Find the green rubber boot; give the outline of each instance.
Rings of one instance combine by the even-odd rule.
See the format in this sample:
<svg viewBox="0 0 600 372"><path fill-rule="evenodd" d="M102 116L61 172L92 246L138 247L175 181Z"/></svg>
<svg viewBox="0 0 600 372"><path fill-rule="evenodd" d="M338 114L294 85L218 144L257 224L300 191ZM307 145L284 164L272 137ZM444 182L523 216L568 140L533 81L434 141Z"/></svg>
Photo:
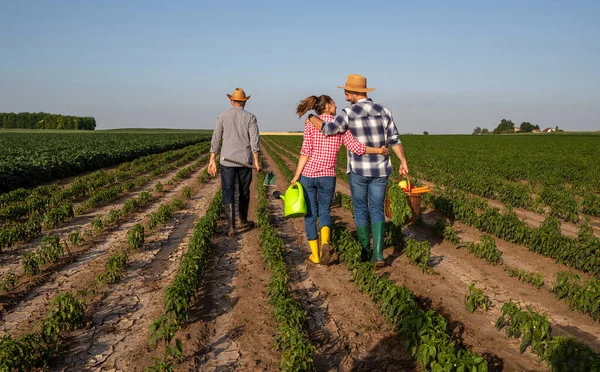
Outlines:
<svg viewBox="0 0 600 372"><path fill-rule="evenodd" d="M372 223L373 245L373 254L371 260L375 268L379 268L384 266L385 264L383 253L383 248L385 236L385 222L378 222L373 224Z"/></svg>
<svg viewBox="0 0 600 372"><path fill-rule="evenodd" d="M370 230L368 225L366 226L362 226L356 228L357 233L359 242L361 246L361 258L364 263L369 260L371 256L370 243Z"/></svg>

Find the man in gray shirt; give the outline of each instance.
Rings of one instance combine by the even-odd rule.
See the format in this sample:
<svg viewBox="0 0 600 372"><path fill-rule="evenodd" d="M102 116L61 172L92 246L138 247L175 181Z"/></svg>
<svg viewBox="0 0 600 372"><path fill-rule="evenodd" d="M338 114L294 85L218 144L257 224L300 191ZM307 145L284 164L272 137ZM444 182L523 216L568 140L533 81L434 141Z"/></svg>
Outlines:
<svg viewBox="0 0 600 372"><path fill-rule="evenodd" d="M252 178L252 169L223 160L226 158L244 164L253 165L257 171L261 171L261 165L258 155L260 148L260 140L256 117L244 109L247 100L251 97L247 96L242 88L236 88L231 95L227 94L233 107L219 115L217 119L211 142L210 159L208 169L209 174L214 177L217 171L215 157L221 149L220 156L221 184L223 196L224 210L227 222L227 234L232 237L235 233L235 204L234 197L236 176L238 181L239 195L239 205L240 227L245 228L254 226L253 222L247 220L250 197L250 186Z"/></svg>

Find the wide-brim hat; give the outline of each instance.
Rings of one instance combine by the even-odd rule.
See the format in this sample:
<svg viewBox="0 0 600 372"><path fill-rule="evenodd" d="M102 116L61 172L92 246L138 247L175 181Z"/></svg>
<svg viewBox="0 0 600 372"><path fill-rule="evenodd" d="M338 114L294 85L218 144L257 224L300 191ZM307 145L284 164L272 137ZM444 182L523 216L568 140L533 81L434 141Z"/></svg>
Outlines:
<svg viewBox="0 0 600 372"><path fill-rule="evenodd" d="M239 88L235 88L232 94L227 94L227 95L231 100L236 101L248 101L246 100L250 99L251 95L246 96L245 91L241 88L237 87Z"/></svg>
<svg viewBox="0 0 600 372"><path fill-rule="evenodd" d="M357 92L370 92L376 89L374 88L367 88L367 79L363 76L356 74L349 74L347 78L345 86L337 86L337 88L342 88L348 91Z"/></svg>

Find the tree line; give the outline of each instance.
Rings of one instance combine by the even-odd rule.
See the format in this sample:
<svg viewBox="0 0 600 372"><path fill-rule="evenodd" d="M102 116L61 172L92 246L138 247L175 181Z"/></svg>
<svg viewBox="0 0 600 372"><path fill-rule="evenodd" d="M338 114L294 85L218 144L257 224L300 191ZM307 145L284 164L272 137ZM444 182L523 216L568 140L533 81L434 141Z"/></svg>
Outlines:
<svg viewBox="0 0 600 372"><path fill-rule="evenodd" d="M516 132L523 133L530 133L536 130L540 130L539 125L534 125L529 122L522 122L520 126L516 127L514 123L510 120L502 119L495 129L491 132L486 128L476 127L473 131L473 135L501 134L516 133ZM560 130L557 125L553 131L561 132L564 130Z"/></svg>
<svg viewBox="0 0 600 372"><path fill-rule="evenodd" d="M94 117L83 117L44 113L45 112L33 113L24 112L22 113L0 113L0 128L11 129L48 129L81 130L94 130L96 127L96 121Z"/></svg>

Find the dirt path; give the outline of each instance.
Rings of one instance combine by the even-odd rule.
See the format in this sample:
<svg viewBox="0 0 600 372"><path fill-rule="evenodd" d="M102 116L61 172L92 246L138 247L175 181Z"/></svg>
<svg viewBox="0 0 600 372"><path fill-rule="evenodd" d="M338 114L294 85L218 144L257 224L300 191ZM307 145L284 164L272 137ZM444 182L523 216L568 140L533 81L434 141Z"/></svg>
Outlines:
<svg viewBox="0 0 600 372"><path fill-rule="evenodd" d="M315 364L318 371L366 371L370 370L407 371L414 370L415 364L409 353L403 349L403 340L397 336L383 318L369 297L361 293L351 281L351 274L343 264L335 264L328 267L313 264L308 261L309 252L306 240L303 219L287 219L283 217L282 202L269 195L270 213L273 217L281 236L287 243L286 259L293 283L292 288L296 297L306 311L311 341L317 348ZM265 153L265 170L272 170L276 175L277 181L276 190L285 190L287 183L271 158Z"/></svg>
<svg viewBox="0 0 600 372"><path fill-rule="evenodd" d="M265 269L258 237L260 232L258 228L241 230L233 237L229 237L224 234L215 235L212 254L206 279L194 304L193 319L183 332L188 335L194 346L186 350L185 361L176 370L228 371L233 370L255 371L278 370L279 356L275 343L276 326L268 304L267 289L270 273ZM256 209L256 177L252 179L249 218L255 221ZM225 230L224 220L221 230Z"/></svg>
<svg viewBox="0 0 600 372"><path fill-rule="evenodd" d="M179 195L184 186L189 185L194 191L201 187L196 180L203 170L198 170L183 182L167 192L163 192L162 196L146 208L128 217L126 221L115 227L104 231L102 236L95 240L90 249L86 251L76 262L66 265L62 270L51 272L51 280L29 291L23 299L16 305L11 307L2 317L3 322L0 326L0 336L8 333L14 336L31 330L33 326L45 313L50 300L58 293L62 291L70 291L88 288L96 275L103 271L106 258L116 249L125 246L127 232L137 223L143 223L147 218L147 214L157 210L161 203L169 202ZM146 238L146 244L149 246L160 239L162 228L157 232ZM132 254L130 259L135 263L138 257Z"/></svg>

